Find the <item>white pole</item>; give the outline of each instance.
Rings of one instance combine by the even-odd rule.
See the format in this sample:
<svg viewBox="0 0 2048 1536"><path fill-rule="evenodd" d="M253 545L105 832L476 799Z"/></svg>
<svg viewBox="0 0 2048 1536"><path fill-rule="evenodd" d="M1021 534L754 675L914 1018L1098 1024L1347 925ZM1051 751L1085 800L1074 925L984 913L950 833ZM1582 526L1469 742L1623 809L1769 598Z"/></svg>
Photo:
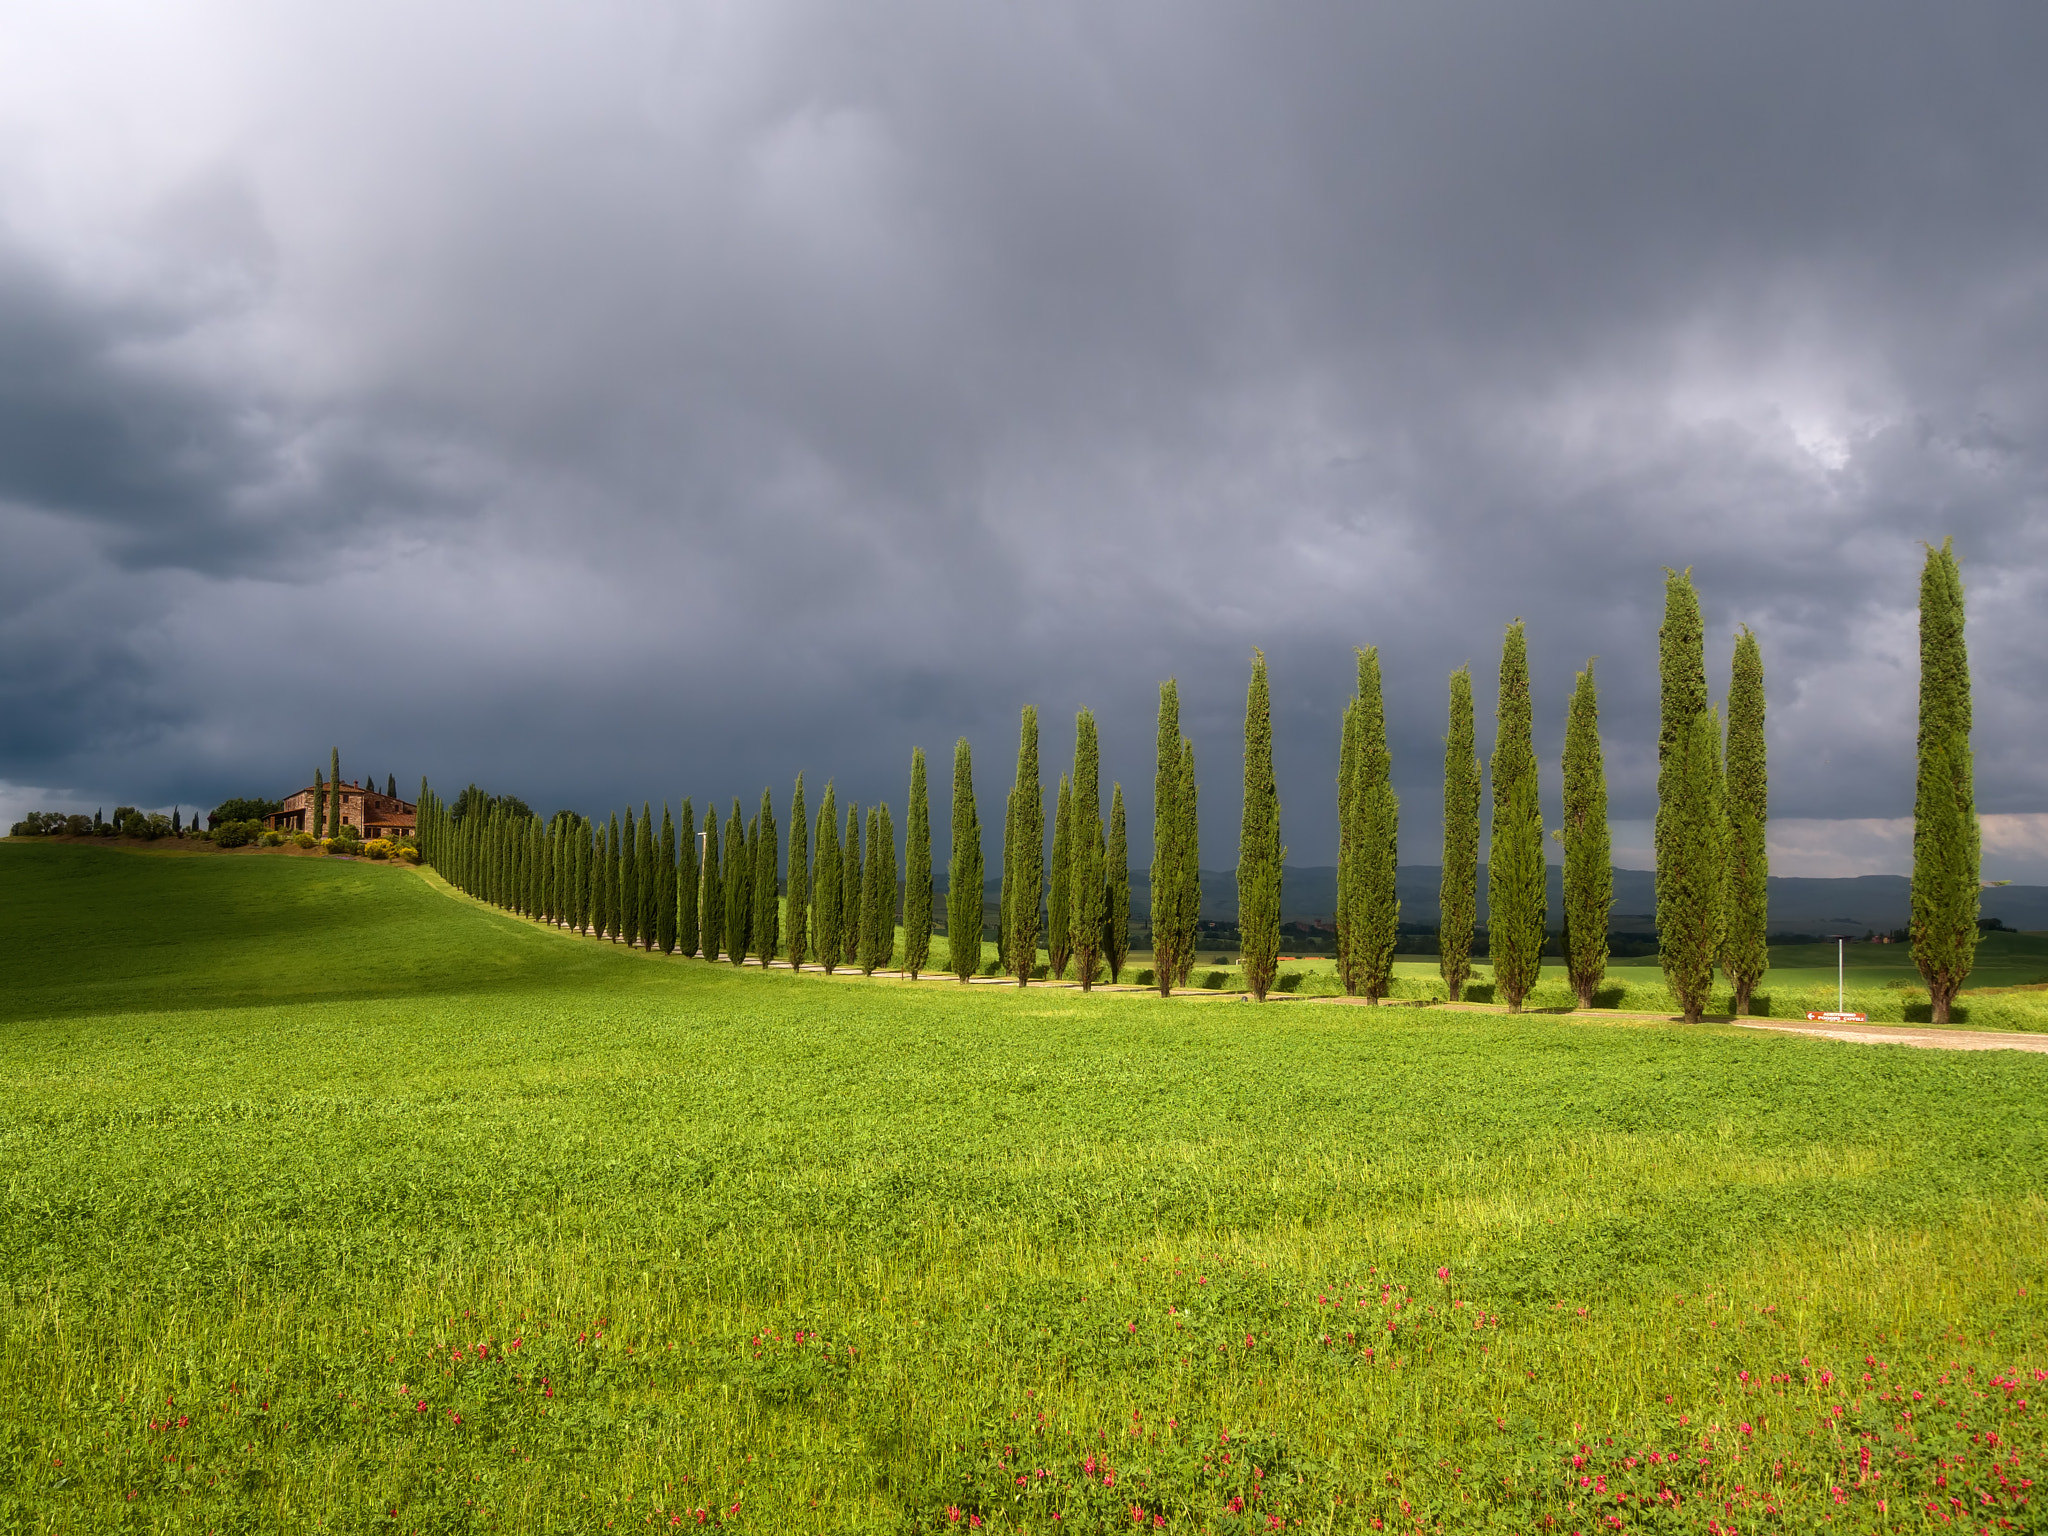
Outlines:
<svg viewBox="0 0 2048 1536"><path fill-rule="evenodd" d="M1844 988L1845 982L1845 951L1846 941L1845 937L1838 937L1838 1012L1846 1011Z"/></svg>

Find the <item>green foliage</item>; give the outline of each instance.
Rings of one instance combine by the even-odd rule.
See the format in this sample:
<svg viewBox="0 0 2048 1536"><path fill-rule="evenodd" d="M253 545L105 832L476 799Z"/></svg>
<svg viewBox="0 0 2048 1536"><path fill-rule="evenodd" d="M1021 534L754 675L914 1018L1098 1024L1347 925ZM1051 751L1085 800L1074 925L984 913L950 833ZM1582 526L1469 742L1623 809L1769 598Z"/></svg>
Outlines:
<svg viewBox="0 0 2048 1536"><path fill-rule="evenodd" d="M1502 654L1497 711L1497 738L1491 764L1492 820L1489 848L1489 951L1501 1000L1515 1013L1537 981L1546 934L1546 872L1537 760L1533 743L1533 718L1524 627L1519 618L1508 627Z"/></svg>
<svg viewBox="0 0 2048 1536"><path fill-rule="evenodd" d="M638 897L638 935L642 946L651 951L659 946L660 915L665 905L672 910L672 900L664 900L668 893L660 875L660 866L649 802L643 801L636 837L636 885Z"/></svg>
<svg viewBox="0 0 2048 1536"><path fill-rule="evenodd" d="M913 748L909 795L903 894L904 970L914 978L929 968L933 913L933 881L929 802L926 761L922 748ZM977 927L972 948L978 959L979 940Z"/></svg>
<svg viewBox="0 0 2048 1536"><path fill-rule="evenodd" d="M1022 987L1030 977L1038 946L1041 903L1044 891L1044 859L1045 841L1043 794L1039 771L1038 724L1035 706L1025 706L1020 719L1020 742L1011 818L1011 834L1005 860L1008 935L1006 958L1010 973Z"/></svg>
<svg viewBox="0 0 2048 1536"><path fill-rule="evenodd" d="M1247 699L1244 735L1244 793L1237 877L1240 950L1248 988L1255 1000L1263 1002L1275 976L1280 943L1281 892L1284 849L1280 841L1279 806L1273 763L1270 701L1265 657L1255 649Z"/></svg>
<svg viewBox="0 0 2048 1536"><path fill-rule="evenodd" d="M844 942L843 860L839 834L834 784L829 780L816 822L817 847L814 880L816 950L819 961L829 975L841 964Z"/></svg>
<svg viewBox="0 0 2048 1536"><path fill-rule="evenodd" d="M1707 1007L1712 985L1714 963L1722 945L1727 833L1719 755L1720 727L1714 711L1705 709L1698 716L1664 777L1671 790L1668 816L1660 810L1667 836L1659 859L1669 859L1670 880L1660 864L1658 913L1659 958L1668 986L1687 1022L1699 1022Z"/></svg>
<svg viewBox="0 0 2048 1536"><path fill-rule="evenodd" d="M702 941L702 928L699 908L701 892L700 860L693 799L686 796L682 803L678 836L679 856L677 875L677 911L678 951L687 956L699 953Z"/></svg>
<svg viewBox="0 0 2048 1536"><path fill-rule="evenodd" d="M1014 843L1015 829L1016 791L1013 784L1006 794L1003 828L1003 863L1000 877L996 945L999 974L1009 974L1012 892L1015 875Z"/></svg>
<svg viewBox="0 0 2048 1536"><path fill-rule="evenodd" d="M1477 916L1477 877L1481 775L1476 747L1475 712L1469 665L1451 673L1444 771L1444 837L1438 930L1439 968L1450 1000L1462 999L1464 986L1471 973L1471 955Z"/></svg>
<svg viewBox="0 0 2048 1536"><path fill-rule="evenodd" d="M1398 859L1398 802L1391 784L1391 757L1387 746L1380 665L1376 646L1358 650L1358 691L1346 707L1339 763L1338 974L1347 995L1362 995L1375 1004L1387 993L1398 933L1399 905L1395 884Z"/></svg>
<svg viewBox="0 0 2048 1536"><path fill-rule="evenodd" d="M849 801L846 817L842 853L842 930L841 963L854 967L860 963L862 937L865 932L866 897L860 823L857 805Z"/></svg>
<svg viewBox="0 0 2048 1536"><path fill-rule="evenodd" d="M947 911L949 969L964 984L981 967L984 878L982 840L972 776L971 747L964 736L956 741L953 773Z"/></svg>
<svg viewBox="0 0 2048 1536"><path fill-rule="evenodd" d="M1104 943L1108 891L1105 884L1104 845L1099 787L1099 737L1092 711L1082 710L1077 717L1076 753L1068 816L1070 946L1076 961L1076 972L1083 990L1091 990Z"/></svg>
<svg viewBox="0 0 2048 1536"><path fill-rule="evenodd" d="M0 1263L0 1366L10 1387L0 1509L33 1530L666 1528L716 1508L756 1531L953 1528L1126 1529L1133 1505L1175 1529L1239 1528L1229 1508L1306 1531L1441 1531L1701 1528L1724 1504L1785 1529L1883 1530L1957 1495L1988 1525L2027 1529L2048 1443L2034 1372L2048 1367L2038 1210L2048 1194L2048 1059L2004 1053L1880 1052L1759 1034L1386 1009L1365 1031L1310 1003L1251 1013L1226 1002L842 983L655 963L450 899L426 871L285 857L167 858L41 842L0 846L0 1136L10 1148Z"/></svg>
<svg viewBox="0 0 2048 1536"><path fill-rule="evenodd" d="M254 821L261 821L283 809L280 801L248 797L225 799L210 813L209 821L216 823Z"/></svg>
<svg viewBox="0 0 2048 1536"><path fill-rule="evenodd" d="M885 937L893 943L893 902L883 895L882 880L884 838L881 831L880 806L869 807L866 824L866 850L863 864L859 966L867 976L886 964Z"/></svg>
<svg viewBox="0 0 2048 1536"><path fill-rule="evenodd" d="M1727 827L1726 886L1721 964L1735 992L1735 1012L1748 1013L1752 993L1768 967L1768 852L1767 845L1768 793L1763 666L1758 641L1747 625L1737 635L1728 705L1727 746L1725 766Z"/></svg>
<svg viewBox="0 0 2048 1536"><path fill-rule="evenodd" d="M724 901L726 957L733 966L743 965L751 946L753 910L753 847L739 800L735 796L725 826L724 859L725 885Z"/></svg>
<svg viewBox="0 0 2048 1536"><path fill-rule="evenodd" d="M677 889L677 855L676 828L668 805L665 800L657 854L657 877L655 889L656 913L656 946L662 954L669 955L675 952L678 930Z"/></svg>
<svg viewBox="0 0 2048 1536"><path fill-rule="evenodd" d="M1605 975L1613 893L1612 861L1607 788L1599 729L1597 686L1592 660L1578 675L1569 705L1563 759L1563 821L1561 831L1564 853L1563 890L1567 971L1581 1008L1592 1008L1594 994Z"/></svg>
<svg viewBox="0 0 2048 1536"><path fill-rule="evenodd" d="M629 947L637 944L641 938L640 925L642 910L640 883L641 866L637 827L629 806L623 820L617 874L619 897L617 935Z"/></svg>
<svg viewBox="0 0 2048 1536"><path fill-rule="evenodd" d="M1972 751L1972 700L1965 632L1964 592L1951 538L1937 548L1929 547L1921 581L1920 610L1921 665L1911 930L1915 961L1929 989L1936 1022L1946 1022L1953 998L1973 968L1978 932L1980 834L1974 803Z"/></svg>
<svg viewBox="0 0 2048 1536"><path fill-rule="evenodd" d="M704 826L704 860L702 876L701 921L703 959L714 962L722 957L726 941L726 907L725 882L716 804L714 799L707 807Z"/></svg>
<svg viewBox="0 0 2048 1536"><path fill-rule="evenodd" d="M1169 679L1160 685L1155 764L1154 853L1151 875L1151 928L1158 986L1163 996L1184 982L1193 960L1193 945L1199 913L1199 868L1189 877L1189 867L1198 861L1190 772L1191 746L1180 732L1177 680ZM1196 904L1189 906L1189 890L1193 890Z"/></svg>
<svg viewBox="0 0 2048 1536"><path fill-rule="evenodd" d="M1130 949L1130 868L1125 804L1120 782L1113 783L1109 837L1106 858L1105 926L1102 948L1111 984L1118 984Z"/></svg>
<svg viewBox="0 0 2048 1536"><path fill-rule="evenodd" d="M780 951L778 878L781 854L779 830L774 817L771 792L764 788L754 824L757 830L751 849L753 860L751 883L752 894L751 949L764 966L776 959Z"/></svg>
<svg viewBox="0 0 2048 1536"><path fill-rule="evenodd" d="M1072 888L1073 871L1072 820L1072 785L1067 775L1061 774L1056 790L1052 858L1047 885L1047 923L1045 936L1051 974L1058 979L1065 979L1073 941Z"/></svg>
<svg viewBox="0 0 2048 1536"><path fill-rule="evenodd" d="M785 908L787 915L789 957L793 966L800 968L811 955L810 909L812 885L809 851L809 822L804 790L803 774L799 771L795 780L791 803L791 831L788 846Z"/></svg>

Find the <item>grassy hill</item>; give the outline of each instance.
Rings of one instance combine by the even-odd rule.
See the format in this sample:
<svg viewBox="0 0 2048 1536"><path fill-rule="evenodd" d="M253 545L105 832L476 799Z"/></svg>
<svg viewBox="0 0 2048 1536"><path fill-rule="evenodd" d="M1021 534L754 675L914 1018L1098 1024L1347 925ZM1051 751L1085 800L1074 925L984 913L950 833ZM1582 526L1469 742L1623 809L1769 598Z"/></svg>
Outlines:
<svg viewBox="0 0 2048 1536"><path fill-rule="evenodd" d="M719 1523L743 1530L1133 1529L1372 1531L1706 1529L1707 1519L1863 1531L1960 1496L1981 1522L2027 1528L2047 1449L2036 1372L2048 1371L2048 1058L1865 1049L1728 1029L1132 998L803 978L629 954L484 910L407 869L306 859L155 859L94 848L0 845L0 1372L0 1527L29 1530L617 1531Z"/></svg>

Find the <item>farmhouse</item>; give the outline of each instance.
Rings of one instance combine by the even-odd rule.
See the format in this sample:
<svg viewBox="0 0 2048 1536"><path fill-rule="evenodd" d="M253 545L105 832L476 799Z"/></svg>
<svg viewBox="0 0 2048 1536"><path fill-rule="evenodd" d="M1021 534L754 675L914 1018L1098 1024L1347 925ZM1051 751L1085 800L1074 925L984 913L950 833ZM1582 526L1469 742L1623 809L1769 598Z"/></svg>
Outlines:
<svg viewBox="0 0 2048 1536"><path fill-rule="evenodd" d="M324 793L340 795L341 822L354 826L364 838L413 836L416 825L416 806L370 787L343 780L338 786L324 786ZM282 831L309 831L319 836L325 833L325 823L314 825L316 787L309 785L283 801L279 810L265 818L266 827ZM331 814L331 803L325 814Z"/></svg>

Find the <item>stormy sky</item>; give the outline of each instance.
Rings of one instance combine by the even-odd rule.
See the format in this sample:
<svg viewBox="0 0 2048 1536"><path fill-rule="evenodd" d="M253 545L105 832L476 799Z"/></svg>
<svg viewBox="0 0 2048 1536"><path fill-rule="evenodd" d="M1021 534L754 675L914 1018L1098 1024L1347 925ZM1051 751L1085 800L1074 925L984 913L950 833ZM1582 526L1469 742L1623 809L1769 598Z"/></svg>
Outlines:
<svg viewBox="0 0 2048 1536"><path fill-rule="evenodd" d="M969 736L992 841L1025 702L1042 710L1048 782L1071 749L1073 710L1092 706L1146 856L1156 684L1178 677L1201 777L1205 864L1234 858L1244 691L1253 647L1272 665L1285 837L1294 863L1333 862L1336 735L1358 644L1382 650L1407 861L1436 860L1446 674L1473 665L1486 749L1503 626L1526 618L1552 819L1567 689L1596 655L1620 863L1647 867L1663 568L1694 569L1718 696L1739 624L1765 648L1778 873L1907 868L1921 541L1954 535L1968 587L1986 876L2047 881L2048 628L2048 12L2033 4L1214 3L1210 0L228 4L19 0L0 11L0 813L288 793L340 746L345 771L518 793L539 809L787 792L793 773L901 807L912 745L931 753L941 855L952 741Z"/></svg>

